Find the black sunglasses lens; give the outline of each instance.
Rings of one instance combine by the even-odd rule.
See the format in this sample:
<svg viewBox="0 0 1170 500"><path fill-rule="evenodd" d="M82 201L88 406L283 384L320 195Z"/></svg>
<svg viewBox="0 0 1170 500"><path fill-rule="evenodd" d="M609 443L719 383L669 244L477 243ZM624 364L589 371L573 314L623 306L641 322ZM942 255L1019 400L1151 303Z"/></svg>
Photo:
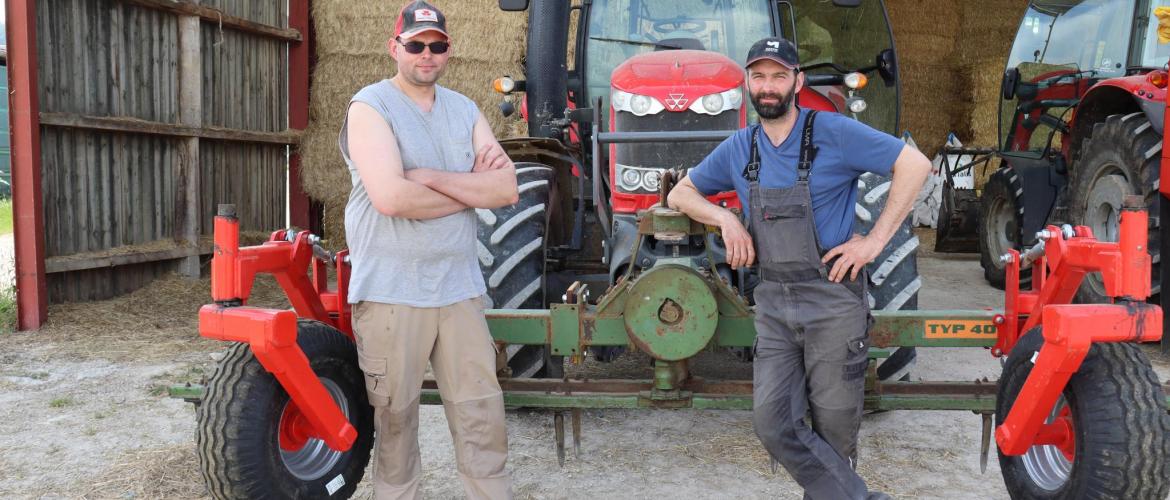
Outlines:
<svg viewBox="0 0 1170 500"><path fill-rule="evenodd" d="M412 41L404 44L403 45L406 51L411 54L418 54L422 53L425 47L424 43L416 41Z"/></svg>
<svg viewBox="0 0 1170 500"><path fill-rule="evenodd" d="M411 54L421 54L425 48L429 47L432 54L444 54L449 48L449 43L441 41L429 43L429 45L418 41L411 41L403 44L406 51Z"/></svg>

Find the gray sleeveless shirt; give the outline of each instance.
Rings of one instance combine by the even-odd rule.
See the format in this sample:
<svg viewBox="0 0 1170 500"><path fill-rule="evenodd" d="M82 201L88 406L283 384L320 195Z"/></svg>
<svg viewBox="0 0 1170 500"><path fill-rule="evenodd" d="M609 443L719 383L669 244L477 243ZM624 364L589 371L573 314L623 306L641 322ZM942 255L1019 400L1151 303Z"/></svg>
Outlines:
<svg viewBox="0 0 1170 500"><path fill-rule="evenodd" d="M345 211L345 227L352 268L348 299L351 304L366 301L422 307L440 307L483 295L486 289L477 261L476 243L477 217L473 208L429 221L382 216L373 206L348 151L347 119L340 130L339 145L351 175L352 188ZM430 112L424 113L388 79L362 88L350 101L368 104L383 117L393 130L401 155L404 171L416 168L427 168L470 173L475 157L472 141L472 131L480 113L473 101L458 93L436 85L435 101Z"/></svg>

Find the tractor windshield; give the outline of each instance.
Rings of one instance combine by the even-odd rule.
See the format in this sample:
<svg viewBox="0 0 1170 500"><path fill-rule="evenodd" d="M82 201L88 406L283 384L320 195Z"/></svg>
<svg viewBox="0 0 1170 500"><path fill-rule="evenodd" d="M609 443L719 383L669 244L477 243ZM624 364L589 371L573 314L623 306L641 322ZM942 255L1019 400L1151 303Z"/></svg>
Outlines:
<svg viewBox="0 0 1170 500"><path fill-rule="evenodd" d="M1110 0L1047 0L1032 2L1024 15L1007 63L1007 69L1019 69L1019 82L1037 85L1038 93L1029 99L1038 100L1077 97L1072 94L1067 95L1081 78L1093 80L1124 76L1133 18L1132 4ZM1027 138L1016 137L1009 140L1009 134L1016 130L1019 95L1012 99L1003 101L1000 112L1000 134L1002 147L1007 150L1040 154L1049 144L1050 130L1039 127ZM1045 107L1041 112L1062 119L1066 118L1067 106Z"/></svg>
<svg viewBox="0 0 1170 500"><path fill-rule="evenodd" d="M1138 34L1134 42L1142 44L1138 49L1140 54L1138 65L1147 68L1165 68L1170 57L1170 44L1159 43L1157 32L1159 23L1156 17L1152 15L1153 9L1157 7L1170 7L1170 0L1157 0L1150 7L1151 15L1144 34Z"/></svg>

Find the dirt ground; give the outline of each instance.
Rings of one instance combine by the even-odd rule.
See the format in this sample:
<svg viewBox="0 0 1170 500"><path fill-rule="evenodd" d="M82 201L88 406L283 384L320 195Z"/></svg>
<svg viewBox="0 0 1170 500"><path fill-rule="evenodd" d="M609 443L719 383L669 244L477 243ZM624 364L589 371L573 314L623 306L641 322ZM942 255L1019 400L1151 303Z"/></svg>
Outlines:
<svg viewBox="0 0 1170 500"><path fill-rule="evenodd" d="M194 407L165 396L166 385L200 380L224 345L199 339L195 332L195 311L208 295L208 283L170 278L127 297L96 304L52 307L49 326L39 332L0 335L0 498L199 498L205 496L193 448ZM752 430L749 411L629 411L585 411L581 456L570 454L563 469L557 466L550 413L511 410L507 416L511 450L509 461L518 498L800 498L800 490L783 471L773 474ZM867 416L862 424L860 471L872 487L900 498L1007 498L993 450L986 475L979 472L980 417L965 412L891 412ZM1001 294L985 284L976 257L924 253L918 262L925 282L919 299L923 309L1000 308ZM427 498L461 498L451 442L441 407L422 408L420 439L425 472L424 493ZM915 377L938 380L997 378L1000 364L981 349L921 349ZM750 377L750 367L725 355L707 355L697 370L709 376ZM259 284L255 304L278 305L281 300L271 281ZM1161 379L1170 379L1170 361L1149 349ZM615 370L639 370L639 359L618 360ZM372 498L368 480L359 486L357 498Z"/></svg>

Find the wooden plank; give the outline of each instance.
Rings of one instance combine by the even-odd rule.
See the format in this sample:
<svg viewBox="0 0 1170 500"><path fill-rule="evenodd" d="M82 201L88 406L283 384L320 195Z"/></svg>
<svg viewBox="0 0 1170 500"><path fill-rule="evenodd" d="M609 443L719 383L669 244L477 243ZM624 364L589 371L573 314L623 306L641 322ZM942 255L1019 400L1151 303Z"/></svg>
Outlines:
<svg viewBox="0 0 1170 500"><path fill-rule="evenodd" d="M41 125L84 129L181 137L194 137L234 142L294 145L299 143L303 134L301 130L287 129L281 132L264 132L221 127L203 127L157 122L127 117L98 117L69 113L39 113Z"/></svg>
<svg viewBox="0 0 1170 500"><path fill-rule="evenodd" d="M288 42L298 42L303 39L302 34L299 30L273 26L252 21L239 17L227 15L217 9L185 1L171 0L121 0L121 1L146 8L169 12L173 14L194 16L222 27Z"/></svg>
<svg viewBox="0 0 1170 500"><path fill-rule="evenodd" d="M46 273L51 274L92 269L106 268L131 264L190 258L198 259L202 255L211 254L212 247L210 243L204 242L194 245L165 240L164 241L118 247L112 249L94 252L88 252L65 256L46 258L45 263Z"/></svg>
<svg viewBox="0 0 1170 500"><path fill-rule="evenodd" d="M202 112L203 103L201 25L198 17L186 15L179 17L179 109L180 123L185 126L200 128L203 121ZM199 237L200 179L200 138L188 137L181 144L182 155L175 174L177 199L174 213L176 240L184 241L193 246L197 245ZM198 255L186 257L179 265L180 274L192 278L200 278L200 264Z"/></svg>

